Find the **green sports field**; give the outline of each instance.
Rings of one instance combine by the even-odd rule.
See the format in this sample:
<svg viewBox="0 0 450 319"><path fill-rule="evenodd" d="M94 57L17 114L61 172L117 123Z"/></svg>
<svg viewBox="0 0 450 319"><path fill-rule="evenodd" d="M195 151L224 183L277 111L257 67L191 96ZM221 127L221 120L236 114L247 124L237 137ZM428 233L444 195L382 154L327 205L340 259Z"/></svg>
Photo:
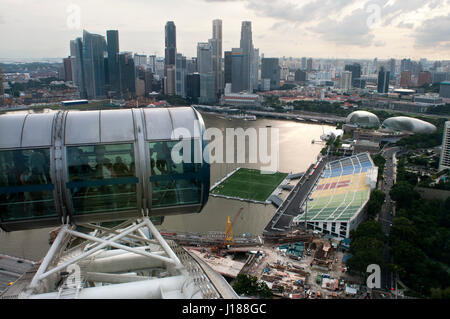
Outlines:
<svg viewBox="0 0 450 319"><path fill-rule="evenodd" d="M264 202L286 177L288 174L284 173L262 174L260 170L241 168L234 173L211 191L212 194L231 197Z"/></svg>

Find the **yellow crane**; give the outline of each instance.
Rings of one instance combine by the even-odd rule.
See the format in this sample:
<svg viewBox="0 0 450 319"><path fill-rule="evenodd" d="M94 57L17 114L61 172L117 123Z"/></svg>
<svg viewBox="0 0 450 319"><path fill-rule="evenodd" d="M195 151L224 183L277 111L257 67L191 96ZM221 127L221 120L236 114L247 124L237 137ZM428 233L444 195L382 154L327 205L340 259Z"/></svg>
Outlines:
<svg viewBox="0 0 450 319"><path fill-rule="evenodd" d="M224 244L227 245L234 245L234 239L232 227L237 219L241 213L243 209L243 207L242 206L234 218L232 222L231 220L231 216L227 216L227 222L225 230Z"/></svg>

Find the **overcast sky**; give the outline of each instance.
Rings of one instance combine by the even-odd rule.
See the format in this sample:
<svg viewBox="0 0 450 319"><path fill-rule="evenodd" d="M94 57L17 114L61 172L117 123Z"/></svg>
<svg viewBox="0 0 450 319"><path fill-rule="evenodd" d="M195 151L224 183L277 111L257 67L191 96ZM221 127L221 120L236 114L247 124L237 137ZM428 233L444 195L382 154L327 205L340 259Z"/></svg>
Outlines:
<svg viewBox="0 0 450 319"><path fill-rule="evenodd" d="M177 51L189 57L196 56L196 43L207 41L212 35L212 19L223 19L223 49L228 50L239 45L241 21L252 21L253 43L267 57L278 57L365 58L426 58L434 60L450 59L450 0L158 0L0 0L0 58L32 58L63 57L69 55L69 41L82 35L82 30L105 35L107 29L119 29L120 50L164 56L164 24L170 20L175 22L177 30ZM76 21L80 21L79 29Z"/></svg>

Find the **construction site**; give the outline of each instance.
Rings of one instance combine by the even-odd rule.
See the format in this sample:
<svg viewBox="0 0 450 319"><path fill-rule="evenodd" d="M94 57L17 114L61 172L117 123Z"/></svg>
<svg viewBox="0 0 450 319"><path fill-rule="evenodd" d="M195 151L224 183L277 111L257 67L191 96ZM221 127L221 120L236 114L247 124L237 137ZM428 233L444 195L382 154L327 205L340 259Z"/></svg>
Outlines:
<svg viewBox="0 0 450 319"><path fill-rule="evenodd" d="M274 298L304 299L365 298L366 292L361 285L363 278L349 274L344 262L348 255L344 246L333 238L309 231L297 230L274 234L266 234L262 236L252 236L248 234L234 236L232 228L243 209L236 213L233 219L229 216L224 232L210 232L203 234L194 233L164 232L160 233L166 238L175 241L192 255L206 263L215 271L220 274L232 285L238 275L250 275L265 283L272 290Z"/></svg>

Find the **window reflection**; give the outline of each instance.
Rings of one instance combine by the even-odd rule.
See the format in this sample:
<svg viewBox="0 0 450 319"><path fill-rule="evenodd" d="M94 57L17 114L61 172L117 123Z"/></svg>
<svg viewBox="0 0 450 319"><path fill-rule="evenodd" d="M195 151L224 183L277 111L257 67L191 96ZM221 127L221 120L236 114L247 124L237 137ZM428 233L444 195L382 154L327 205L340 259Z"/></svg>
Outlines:
<svg viewBox="0 0 450 319"><path fill-rule="evenodd" d="M80 214L110 211L132 210L137 208L136 187L138 180L135 175L135 170L133 144L114 144L112 145L95 145L70 147L67 149L69 182L67 186L70 190L72 197L73 208L75 214Z"/></svg>
<svg viewBox="0 0 450 319"><path fill-rule="evenodd" d="M53 197L53 186L51 182L50 167L50 153L49 149L36 149L32 150L13 150L0 152L0 216L1 220L6 221L53 216L57 215Z"/></svg>
<svg viewBox="0 0 450 319"><path fill-rule="evenodd" d="M180 142L176 141L161 141L149 143L151 167L151 175L150 179L152 187L152 207L163 207L181 205L195 204L200 203L201 195L201 182L198 175L201 167L201 163L194 163L194 142L198 142L196 139L191 143L191 162L174 163L171 155L172 149ZM183 157L184 148L181 148L179 155Z"/></svg>

